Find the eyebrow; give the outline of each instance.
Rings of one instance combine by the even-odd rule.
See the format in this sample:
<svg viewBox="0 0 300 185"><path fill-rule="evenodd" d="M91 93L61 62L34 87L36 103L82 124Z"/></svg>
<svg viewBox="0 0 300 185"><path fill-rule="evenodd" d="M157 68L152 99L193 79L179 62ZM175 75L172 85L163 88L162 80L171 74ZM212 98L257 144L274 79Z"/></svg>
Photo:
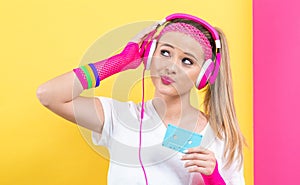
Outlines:
<svg viewBox="0 0 300 185"><path fill-rule="evenodd" d="M197 61L198 61L196 57L192 54L187 52L185 52L183 53L193 58ZM165 43L160 46L167 46L172 48L175 49L175 47L167 43Z"/></svg>

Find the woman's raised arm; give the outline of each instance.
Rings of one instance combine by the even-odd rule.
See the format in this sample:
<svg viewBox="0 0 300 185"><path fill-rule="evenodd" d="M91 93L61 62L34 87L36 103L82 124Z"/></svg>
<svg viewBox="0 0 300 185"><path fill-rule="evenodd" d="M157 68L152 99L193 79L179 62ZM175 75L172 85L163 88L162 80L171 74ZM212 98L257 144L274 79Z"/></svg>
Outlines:
<svg viewBox="0 0 300 185"><path fill-rule="evenodd" d="M101 133L103 125L104 117L103 111L101 103L98 98L94 97L84 97L80 95L83 90L83 88L78 79L73 71L71 71L56 77L50 80L39 86L36 93L38 98L42 105L43 105L56 114L72 122L91 130Z"/></svg>

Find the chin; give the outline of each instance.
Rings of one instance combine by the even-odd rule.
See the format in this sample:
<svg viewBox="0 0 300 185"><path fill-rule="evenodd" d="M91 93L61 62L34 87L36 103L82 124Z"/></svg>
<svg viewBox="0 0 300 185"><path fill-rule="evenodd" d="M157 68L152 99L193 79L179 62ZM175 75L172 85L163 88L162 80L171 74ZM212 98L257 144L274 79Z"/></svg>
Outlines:
<svg viewBox="0 0 300 185"><path fill-rule="evenodd" d="M173 85L164 85L163 83L159 83L155 85L156 90L159 94L167 96L181 96L186 95L184 94L191 92L188 90L181 89Z"/></svg>

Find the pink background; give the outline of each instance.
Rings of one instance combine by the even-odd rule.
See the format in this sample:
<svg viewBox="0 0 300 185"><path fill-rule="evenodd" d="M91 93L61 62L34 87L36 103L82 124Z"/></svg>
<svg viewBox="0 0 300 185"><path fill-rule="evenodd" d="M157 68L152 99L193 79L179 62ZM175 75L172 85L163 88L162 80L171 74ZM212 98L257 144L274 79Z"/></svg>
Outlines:
<svg viewBox="0 0 300 185"><path fill-rule="evenodd" d="M254 32L254 133L254 162L255 175L254 178L255 185L276 185L299 184L300 172L299 168L300 162L300 100L300 62L298 58L300 51L300 0L287 0L283 1L273 0L253 0Z"/></svg>

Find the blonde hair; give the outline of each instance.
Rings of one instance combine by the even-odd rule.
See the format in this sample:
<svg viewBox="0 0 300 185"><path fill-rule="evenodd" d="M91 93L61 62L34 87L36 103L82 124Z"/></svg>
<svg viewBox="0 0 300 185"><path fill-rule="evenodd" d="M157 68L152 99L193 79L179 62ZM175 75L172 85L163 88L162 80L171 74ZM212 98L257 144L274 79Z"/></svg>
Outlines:
<svg viewBox="0 0 300 185"><path fill-rule="evenodd" d="M209 117L209 122L213 130L218 138L225 141L225 150L223 156L227 161L225 167L230 167L234 160L238 160L240 168L242 166L243 158L243 146L246 144L245 139L240 130L236 114L233 95L232 81L231 72L229 52L226 38L223 32L220 28L215 28L219 35L221 43L221 61L219 73L217 78L214 84L210 84L206 86L203 90L205 94L203 103L204 105L204 111ZM192 25L199 29L208 39L214 52L216 48L214 40L211 35L209 31L199 24L189 20L181 19L177 19L171 22L184 22Z"/></svg>
<svg viewBox="0 0 300 185"><path fill-rule="evenodd" d="M240 168L243 161L243 146L245 143L245 139L240 130L237 118L236 113L234 102L231 73L229 52L227 43L226 38L224 34L220 28L215 28L219 34L221 42L221 61L220 70L217 78L214 84L209 85L206 90L204 101L204 107L205 111L209 116L209 121L212 127L218 138L225 139L225 146L224 157L228 158L225 167L229 167L231 163L235 160L239 160Z"/></svg>

